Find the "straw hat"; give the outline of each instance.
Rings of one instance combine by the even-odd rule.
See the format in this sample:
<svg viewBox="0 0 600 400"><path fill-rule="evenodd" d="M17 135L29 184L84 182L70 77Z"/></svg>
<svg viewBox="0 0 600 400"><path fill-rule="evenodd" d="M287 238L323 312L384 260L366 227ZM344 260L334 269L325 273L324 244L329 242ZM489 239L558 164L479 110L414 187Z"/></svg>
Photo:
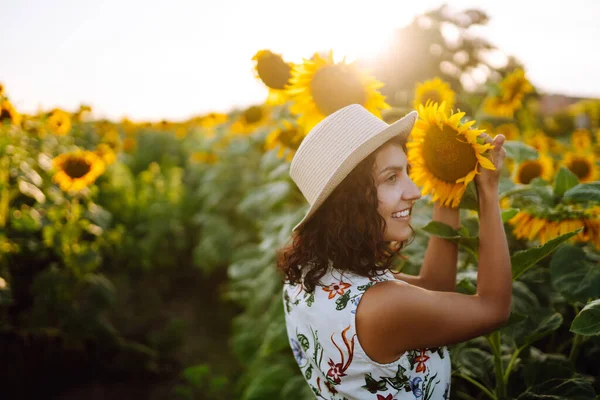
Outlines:
<svg viewBox="0 0 600 400"><path fill-rule="evenodd" d="M418 116L417 112L413 111L395 122L389 125L359 104L352 104L340 109L326 117L313 128L303 140L295 154L290 167L290 175L310 205L309 210L300 222L291 231L295 231L311 217L333 191L354 168L371 153L394 136L400 136L406 139L410 133Z"/></svg>

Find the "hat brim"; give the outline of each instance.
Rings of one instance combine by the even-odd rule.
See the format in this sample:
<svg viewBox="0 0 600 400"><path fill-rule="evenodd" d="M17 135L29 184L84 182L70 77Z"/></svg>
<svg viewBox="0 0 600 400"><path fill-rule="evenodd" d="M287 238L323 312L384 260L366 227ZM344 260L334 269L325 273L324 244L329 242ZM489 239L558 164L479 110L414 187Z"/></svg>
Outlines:
<svg viewBox="0 0 600 400"><path fill-rule="evenodd" d="M413 111L391 124L380 132L362 143L351 155L341 162L339 166L329 179L321 192L313 204L312 204L303 218L292 230L292 232L296 231L309 220L334 190L349 174L356 166L370 154L393 137L399 136L403 139L406 140L410 134L418 116L417 111Z"/></svg>

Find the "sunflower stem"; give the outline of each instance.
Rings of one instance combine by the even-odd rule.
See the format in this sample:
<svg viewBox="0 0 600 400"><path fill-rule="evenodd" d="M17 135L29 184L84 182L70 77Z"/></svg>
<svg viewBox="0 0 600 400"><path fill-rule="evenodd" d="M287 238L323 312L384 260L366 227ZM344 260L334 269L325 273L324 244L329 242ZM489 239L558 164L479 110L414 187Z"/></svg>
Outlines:
<svg viewBox="0 0 600 400"><path fill-rule="evenodd" d="M496 393L497 399L502 400L506 398L506 388L504 378L504 374L501 356L501 336L500 331L496 330L491 334L487 337L493 352L494 358L494 366L496 378Z"/></svg>
<svg viewBox="0 0 600 400"><path fill-rule="evenodd" d="M497 397L487 388L482 384L476 380L467 375L459 373L457 376L464 379L477 387L491 399L493 400L497 400Z"/></svg>
<svg viewBox="0 0 600 400"><path fill-rule="evenodd" d="M511 358L505 372L504 371L504 375L503 379L505 384L507 384L509 379L510 373L520 353L524 348L525 347L520 347L516 349Z"/></svg>

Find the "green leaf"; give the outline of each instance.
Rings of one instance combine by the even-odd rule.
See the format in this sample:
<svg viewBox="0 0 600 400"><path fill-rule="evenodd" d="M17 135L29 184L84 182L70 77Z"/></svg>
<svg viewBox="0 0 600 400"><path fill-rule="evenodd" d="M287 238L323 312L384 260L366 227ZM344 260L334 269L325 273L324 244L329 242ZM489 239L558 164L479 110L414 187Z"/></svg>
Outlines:
<svg viewBox="0 0 600 400"><path fill-rule="evenodd" d="M516 252L511 258L512 272L513 280L517 280L522 274L532 267L538 262L555 251L560 244L579 233L584 228L579 228L579 229L562 235L550 240L543 245Z"/></svg>
<svg viewBox="0 0 600 400"><path fill-rule="evenodd" d="M582 378L572 378L568 379L551 379L541 384L530 387L517 398L517 400L590 400L595 398L595 392L593 386L586 380Z"/></svg>
<svg viewBox="0 0 600 400"><path fill-rule="evenodd" d="M302 334L299 334L298 333L297 338L300 344L304 351L308 351L310 344L309 346L309 342L306 336Z"/></svg>
<svg viewBox="0 0 600 400"><path fill-rule="evenodd" d="M544 307L530 308L527 312L526 318L520 322L516 320L521 319L521 315L515 316L514 323L504 326L500 331L507 336L513 339L518 347L522 347L530 345L550 333L557 329L561 326L563 319L561 314L549 308Z"/></svg>
<svg viewBox="0 0 600 400"><path fill-rule="evenodd" d="M506 151L506 157L514 159L518 164L526 160L533 160L538 159L539 155L538 151L534 148L520 141L505 141L503 146Z"/></svg>
<svg viewBox="0 0 600 400"><path fill-rule="evenodd" d="M344 309L347 305L347 304L350 299L350 295L351 291L349 290L346 292L340 297L336 300L336 310L340 310Z"/></svg>
<svg viewBox="0 0 600 400"><path fill-rule="evenodd" d="M240 212L248 214L255 214L268 212L271 208L286 198L291 192L291 184L287 181L274 181L250 190L237 206L237 208Z"/></svg>
<svg viewBox="0 0 600 400"><path fill-rule="evenodd" d="M452 354L452 363L457 372L476 378L478 380L490 383L489 372L493 370L493 357L490 353L464 343L460 346L454 348Z"/></svg>
<svg viewBox="0 0 600 400"><path fill-rule="evenodd" d="M576 202L584 202L589 201L600 202L600 181L585 183L579 184L573 187L565 192L563 198L564 200L568 200Z"/></svg>
<svg viewBox="0 0 600 400"><path fill-rule="evenodd" d="M533 386L537 384L540 384L548 380L557 378L564 379L568 379L572 377L575 371L573 364L568 359L565 355L561 354L544 353L540 351L534 351L532 348L530 361L523 365L523 376L527 386Z"/></svg>
<svg viewBox="0 0 600 400"><path fill-rule="evenodd" d="M580 335L589 336L600 335L600 299L596 299L586 305L574 319L570 327L570 331Z"/></svg>
<svg viewBox="0 0 600 400"><path fill-rule="evenodd" d="M563 166L561 166L555 178L554 185L554 193L559 196L563 196L565 192L577 185L579 181L576 175L567 168Z"/></svg>
<svg viewBox="0 0 600 400"><path fill-rule="evenodd" d="M210 367L206 364L201 364L189 367L183 370L182 374L186 381L194 387L199 388L203 386L205 382L205 380L209 377L210 373Z"/></svg>
<svg viewBox="0 0 600 400"><path fill-rule="evenodd" d="M457 240L461 238L461 236L459 232L448 225L444 223L437 221L431 221L425 226L421 229L430 234L447 239L455 239Z"/></svg>
<svg viewBox="0 0 600 400"><path fill-rule="evenodd" d="M579 302L586 303L588 299L600 297L600 270L596 262L591 262L587 257L582 247L571 245L565 245L554 254L550 263L550 270L552 285L562 295L571 302Z"/></svg>

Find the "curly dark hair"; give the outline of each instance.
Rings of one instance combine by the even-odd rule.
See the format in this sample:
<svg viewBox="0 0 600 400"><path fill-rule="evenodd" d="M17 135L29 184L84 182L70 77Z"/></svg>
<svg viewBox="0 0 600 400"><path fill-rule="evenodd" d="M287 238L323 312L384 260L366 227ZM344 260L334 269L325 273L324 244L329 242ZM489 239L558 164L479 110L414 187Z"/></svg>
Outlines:
<svg viewBox="0 0 600 400"><path fill-rule="evenodd" d="M331 259L333 267L338 271L348 270L365 277L372 277L382 275L390 268L395 257L399 255L401 249L412 242L416 233L411 225L412 236L398 246L391 246L392 242L383 240L386 227L385 219L377 212L378 202L377 190L372 174L372 170L378 150L389 142L401 146L407 152L406 141L396 136L381 146L360 162L332 193L310 219L292 234L292 243L277 251L277 269L284 274L283 282L302 283L303 288L309 292L313 292L316 284L326 273ZM302 282L303 269L308 269Z"/></svg>

